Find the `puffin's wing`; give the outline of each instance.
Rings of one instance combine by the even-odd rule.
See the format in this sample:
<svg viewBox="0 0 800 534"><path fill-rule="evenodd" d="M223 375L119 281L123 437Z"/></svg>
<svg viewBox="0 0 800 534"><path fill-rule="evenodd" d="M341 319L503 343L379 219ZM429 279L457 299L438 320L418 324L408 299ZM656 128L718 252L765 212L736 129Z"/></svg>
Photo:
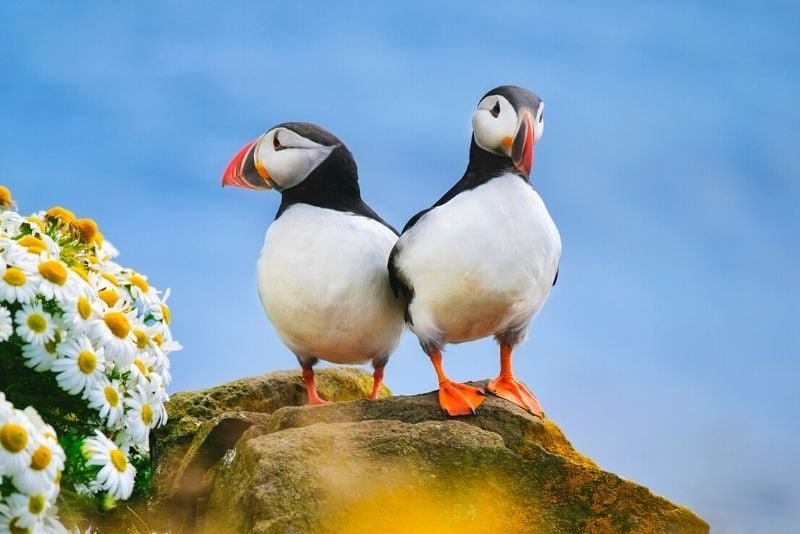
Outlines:
<svg viewBox="0 0 800 534"><path fill-rule="evenodd" d="M557 267L557 270L553 281L552 286L555 286L558 279L558 277L560 270L560 263Z"/></svg>

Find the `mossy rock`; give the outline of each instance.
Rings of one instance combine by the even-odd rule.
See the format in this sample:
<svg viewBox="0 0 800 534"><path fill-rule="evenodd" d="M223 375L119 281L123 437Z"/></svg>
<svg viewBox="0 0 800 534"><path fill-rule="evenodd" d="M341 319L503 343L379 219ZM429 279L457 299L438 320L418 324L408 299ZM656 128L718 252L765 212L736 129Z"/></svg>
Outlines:
<svg viewBox="0 0 800 534"><path fill-rule="evenodd" d="M252 426L217 467L213 493L197 525L200 532L300 533L305 532L332 533L416 532L459 533L468 531L586 533L649 532L706 533L709 527L690 512L650 493L647 489L583 463L577 463L532 444L524 454L510 449L501 435L460 420L428 421L409 423L396 420L368 420L356 422L323 422L271 432L266 427Z"/></svg>
<svg viewBox="0 0 800 534"><path fill-rule="evenodd" d="M169 416L168 424L151 433L151 453L153 460L153 490L150 505L140 515L146 514L145 520L161 526L163 530L178 531L195 522L195 504L211 491L204 477L208 470L228 449L232 448L243 432L252 425L265 422L264 418L273 411L284 406L303 405L307 403L307 394L299 369L273 372L258 376L245 378L211 388L174 394L166 405ZM368 397L372 387L372 376L363 370L349 367L336 367L316 370L318 392L323 398L335 401L344 401ZM391 395L390 390L383 385L380 395L385 397Z"/></svg>
<svg viewBox="0 0 800 534"><path fill-rule="evenodd" d="M471 528L516 532L579 532L706 533L709 526L686 509L669 502L641 486L601 470L592 460L576 451L554 423L536 417L499 398L489 395L475 416L449 418L439 409L436 392L363 401L371 387L371 375L354 368L333 368L319 372L321 395L341 402L323 406L307 406L304 386L297 371L272 373L199 392L176 394L170 402L170 424L157 434L155 483L160 490L159 499L150 506L148 520L156 529L189 532L461 532Z"/></svg>
<svg viewBox="0 0 800 534"><path fill-rule="evenodd" d="M294 371L279 371L242 379L207 389L174 394L166 406L169 417L167 425L156 430L151 437L151 448L154 465L154 497L159 500L172 497L176 490L175 482L191 463L191 459L211 436L210 444L216 447L224 447L223 451L231 447L246 428L259 419L249 413L268 414L281 407L307 404L306 390L299 369ZM318 391L323 398L335 401L344 401L368 397L372 387L372 376L361 369L345 367L319 369L316 373ZM391 396L390 390L383 385L380 396Z"/></svg>

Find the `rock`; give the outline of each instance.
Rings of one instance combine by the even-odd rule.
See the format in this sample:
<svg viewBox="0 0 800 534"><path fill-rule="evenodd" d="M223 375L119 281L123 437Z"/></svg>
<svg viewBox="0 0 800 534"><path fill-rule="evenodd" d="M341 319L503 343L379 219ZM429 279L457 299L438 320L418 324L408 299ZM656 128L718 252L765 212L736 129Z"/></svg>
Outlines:
<svg viewBox="0 0 800 534"><path fill-rule="evenodd" d="M154 479L170 517L172 530L209 532L460 532L474 528L505 532L643 532L708 533L708 525L687 510L651 493L648 489L600 469L593 461L575 450L554 423L540 419L499 398L489 396L475 416L448 419L439 408L435 392L415 396L352 401L323 406L302 406L306 397L298 372L279 372L200 392L173 396L169 424L153 444L160 453ZM369 374L348 367L321 371L322 395L340 400L366 397L372 384Z"/></svg>
<svg viewBox="0 0 800 534"><path fill-rule="evenodd" d="M231 448L242 433L252 424L264 421L265 415L281 407L304 405L307 401L306 390L299 370L275 372L239 380L208 389L174 394L166 406L169 417L168 423L154 432L151 439L151 449L154 462L154 497L159 500L170 499L178 492L186 493L195 483L199 473L191 468L199 463L207 467L212 464L227 450ZM343 401L368 397L372 387L372 376L357 368L339 367L322 369L316 372L318 391L325 400ZM391 396L390 390L383 385L380 396Z"/></svg>

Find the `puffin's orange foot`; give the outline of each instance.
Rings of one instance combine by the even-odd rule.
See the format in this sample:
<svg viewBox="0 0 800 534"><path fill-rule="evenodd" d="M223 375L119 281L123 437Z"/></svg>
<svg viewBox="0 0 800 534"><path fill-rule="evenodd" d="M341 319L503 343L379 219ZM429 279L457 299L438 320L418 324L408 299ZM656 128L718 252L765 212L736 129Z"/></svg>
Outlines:
<svg viewBox="0 0 800 534"><path fill-rule="evenodd" d="M513 376L505 376L501 375L497 379L491 380L487 386L488 391L525 409L536 416L544 418L544 414L537 399L525 384L513 378Z"/></svg>
<svg viewBox="0 0 800 534"><path fill-rule="evenodd" d="M317 395L313 398L309 397L308 405L324 405L333 404L333 402L332 401L324 400Z"/></svg>
<svg viewBox="0 0 800 534"><path fill-rule="evenodd" d="M450 380L440 383L439 394L439 402L442 409L450 416L467 415L474 414L476 410L485 399L485 393L480 389L463 384L451 382Z"/></svg>

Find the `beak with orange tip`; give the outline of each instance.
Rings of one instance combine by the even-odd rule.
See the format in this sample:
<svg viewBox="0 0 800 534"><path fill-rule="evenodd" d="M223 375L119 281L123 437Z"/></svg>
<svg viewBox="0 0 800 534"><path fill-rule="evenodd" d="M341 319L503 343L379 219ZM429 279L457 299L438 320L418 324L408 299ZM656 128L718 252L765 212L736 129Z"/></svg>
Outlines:
<svg viewBox="0 0 800 534"><path fill-rule="evenodd" d="M512 160L516 168L527 176L530 175L533 165L533 150L535 142L535 136L532 116L529 111L524 111L518 126L516 134L513 141L511 152Z"/></svg>
<svg viewBox="0 0 800 534"><path fill-rule="evenodd" d="M274 183L271 179L267 169L256 161L256 150L261 140L261 138L249 143L236 154L225 169L222 180L222 186L233 186L259 190L268 190L274 188Z"/></svg>

